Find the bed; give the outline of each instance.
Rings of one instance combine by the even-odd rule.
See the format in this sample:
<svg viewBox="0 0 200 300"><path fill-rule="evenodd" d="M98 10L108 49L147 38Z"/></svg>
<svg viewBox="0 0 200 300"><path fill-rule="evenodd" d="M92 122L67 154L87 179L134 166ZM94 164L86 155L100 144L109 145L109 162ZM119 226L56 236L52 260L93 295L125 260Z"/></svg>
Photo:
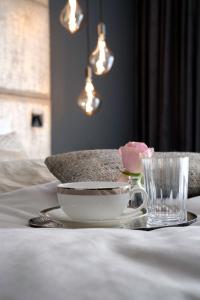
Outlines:
<svg viewBox="0 0 200 300"><path fill-rule="evenodd" d="M188 227L166 228L148 232L122 229L38 229L28 227L28 220L37 215L41 209L51 206L57 206L56 189L58 182L48 171L41 161L42 179L40 178L39 165L34 168L36 173L33 177L31 172L35 163L34 161L29 169L30 160L26 159L8 161L2 161L4 176L1 174L0 186L0 300L33 300L37 299L50 300L92 300L96 299L117 300L127 300L131 299L148 300L164 299L177 300L200 299L200 225L199 221ZM200 197L195 197L188 200L188 209L200 215ZM16 167L16 161L18 161L18 167L22 167L21 171ZM17 175L13 174L14 168Z"/></svg>

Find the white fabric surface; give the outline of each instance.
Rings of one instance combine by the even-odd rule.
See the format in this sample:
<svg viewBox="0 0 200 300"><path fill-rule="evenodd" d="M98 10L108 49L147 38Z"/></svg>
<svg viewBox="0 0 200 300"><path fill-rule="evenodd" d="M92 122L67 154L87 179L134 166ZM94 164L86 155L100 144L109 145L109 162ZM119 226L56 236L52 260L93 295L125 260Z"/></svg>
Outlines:
<svg viewBox="0 0 200 300"><path fill-rule="evenodd" d="M11 132L9 133L0 135L0 149L3 150L17 151L18 152L22 154L20 155L24 158L23 159L27 158L27 156L25 152L24 148L21 142L20 141L19 137L16 132ZM3 153L1 153L0 157L0 161L5 159L3 155ZM13 158L11 154L10 157L8 160L14 160L15 158L14 156ZM7 155L9 154L8 152Z"/></svg>
<svg viewBox="0 0 200 300"><path fill-rule="evenodd" d="M56 179L50 172L41 159L35 159L31 160L27 159L11 161L1 161L0 157L0 194L3 193L13 191L19 189L23 187L39 184L46 183L52 181ZM1 156L1 149L0 154Z"/></svg>
<svg viewBox="0 0 200 300"><path fill-rule="evenodd" d="M83 229L79 230L55 229L36 229L26 227L28 219L34 216L44 207L57 205L56 192L57 182L47 184L26 188L10 193L6 193L0 196L0 300L7 300L93 300L135 300L155 300L160 299L165 300L179 300L200 299L200 228L199 223L193 226L178 228L166 228L149 232L139 231L131 231L123 229ZM200 197L188 200L188 208L200 214Z"/></svg>
<svg viewBox="0 0 200 300"><path fill-rule="evenodd" d="M24 158L24 153L20 151L10 150L0 149L0 162L5 161L21 160L25 159Z"/></svg>

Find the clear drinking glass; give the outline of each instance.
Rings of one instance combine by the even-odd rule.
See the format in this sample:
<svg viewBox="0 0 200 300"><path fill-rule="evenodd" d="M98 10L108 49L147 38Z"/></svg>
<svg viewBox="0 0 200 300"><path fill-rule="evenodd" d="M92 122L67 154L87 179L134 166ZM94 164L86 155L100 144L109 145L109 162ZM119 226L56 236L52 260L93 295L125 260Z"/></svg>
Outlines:
<svg viewBox="0 0 200 300"><path fill-rule="evenodd" d="M143 158L144 177L145 189L148 195L147 207L148 219L148 225L154 225L163 226L175 224L182 222L186 219L186 202L188 190L188 181L189 159L188 157L170 157L166 155L156 157L148 158Z"/></svg>

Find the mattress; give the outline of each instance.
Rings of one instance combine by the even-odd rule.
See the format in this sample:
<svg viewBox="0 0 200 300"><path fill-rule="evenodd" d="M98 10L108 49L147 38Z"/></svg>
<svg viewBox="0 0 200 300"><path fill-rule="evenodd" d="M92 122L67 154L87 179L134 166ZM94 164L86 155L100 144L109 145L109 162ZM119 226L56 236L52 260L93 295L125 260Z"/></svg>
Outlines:
<svg viewBox="0 0 200 300"><path fill-rule="evenodd" d="M150 232L121 229L37 229L28 227L28 219L36 216L41 209L58 205L56 194L57 180L53 182L22 188L15 191L3 193L0 197L0 300L34 300L38 299L49 300L97 300L127 300L154 300L158 299L167 300L200 299L200 221L188 227L158 229ZM188 199L188 209L200 215L200 197Z"/></svg>

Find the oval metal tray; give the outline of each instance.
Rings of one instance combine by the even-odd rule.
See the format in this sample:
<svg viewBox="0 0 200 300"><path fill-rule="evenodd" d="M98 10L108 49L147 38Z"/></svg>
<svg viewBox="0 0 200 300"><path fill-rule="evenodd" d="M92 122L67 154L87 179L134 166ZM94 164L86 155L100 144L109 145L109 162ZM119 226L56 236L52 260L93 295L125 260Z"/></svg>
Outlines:
<svg viewBox="0 0 200 300"><path fill-rule="evenodd" d="M122 217L114 220L104 221L91 221L82 223L73 221L68 218L67 217L59 206L48 208L41 211L39 216L29 220L29 226L39 228L65 228L69 229L88 228L121 228L133 230L144 230L148 231L152 230L166 227L170 227L187 226L197 221L197 216L193 213L188 211L186 220L184 222L167 226L151 226L147 224L147 214L145 209L143 209L136 214L131 214L129 208L129 215L124 214Z"/></svg>

